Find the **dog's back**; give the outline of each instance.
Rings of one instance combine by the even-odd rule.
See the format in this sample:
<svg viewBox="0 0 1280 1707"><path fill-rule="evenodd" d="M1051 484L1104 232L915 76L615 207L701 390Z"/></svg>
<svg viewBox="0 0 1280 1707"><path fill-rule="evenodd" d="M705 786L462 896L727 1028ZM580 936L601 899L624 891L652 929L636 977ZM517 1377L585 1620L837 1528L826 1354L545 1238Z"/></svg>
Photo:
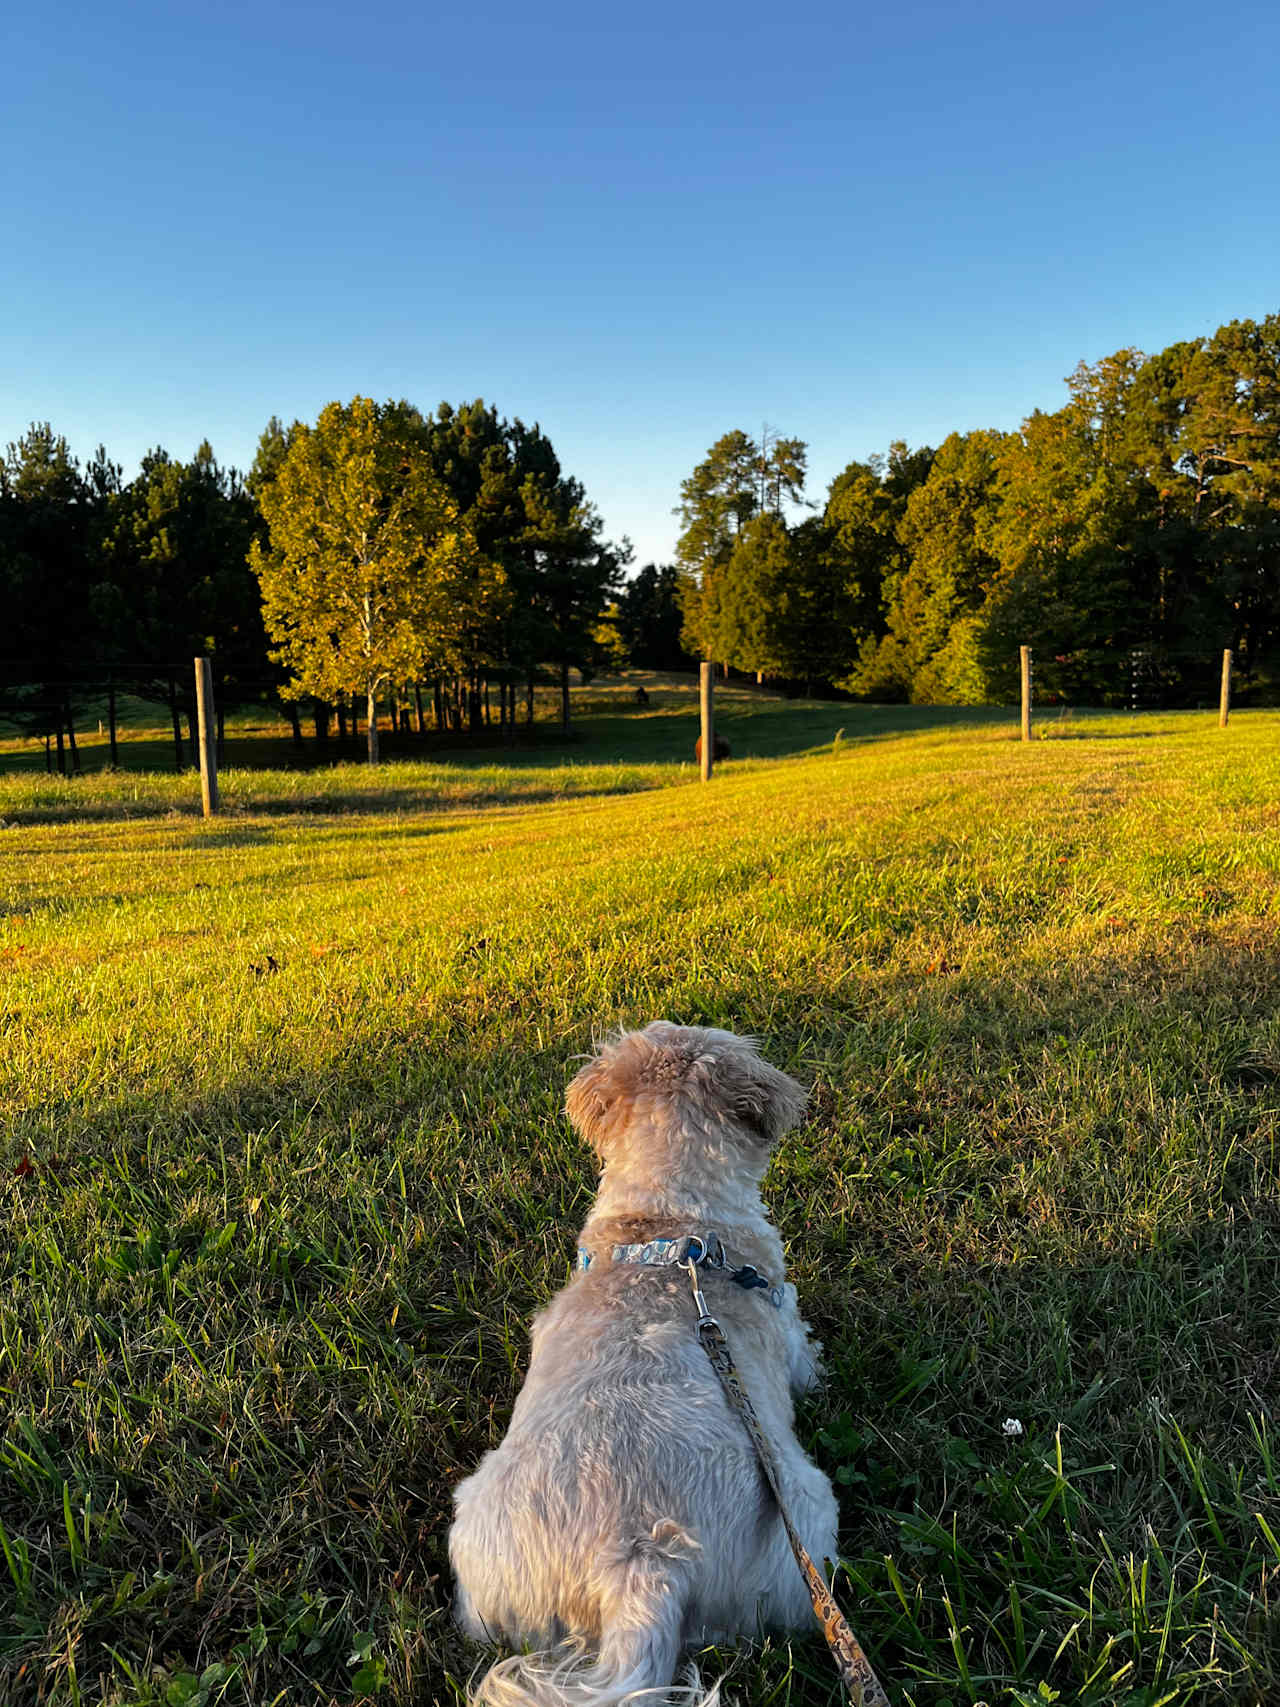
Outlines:
<svg viewBox="0 0 1280 1707"><path fill-rule="evenodd" d="M475 1699L493 1707L609 1707L637 1689L670 1686L683 1646L755 1633L761 1623L793 1628L809 1618L809 1604L753 1450L698 1342L690 1285L683 1272L610 1263L606 1254L558 1295L535 1323L529 1371L505 1440L458 1489L449 1549L459 1589L458 1618L472 1637L544 1650L532 1658L516 1655L490 1670ZM816 1558L834 1553L835 1503L829 1484L793 1440L791 1386L809 1345L789 1287L781 1308L718 1277L714 1302L767 1433L777 1446L800 1531ZM632 1110L620 1109L593 1062L575 1082L570 1109L605 1157L605 1181L583 1237L587 1247L612 1249L610 1212L643 1192L635 1161L655 1132L626 1141L639 1083L661 1085L660 1106L671 1101L681 1076L660 1060L636 1081L616 1059L612 1079L626 1084ZM755 1261L781 1279L781 1246L756 1197L753 1226L744 1221L742 1181L731 1162L724 1165L724 1200L717 1211L717 1180L699 1177L700 1203L666 1179L661 1190L683 1210L730 1220ZM716 1101L715 1142L724 1150L723 1107L767 1104L772 1074L792 1118L803 1093L753 1055L742 1066L752 1083L745 1091L731 1070L709 1079ZM748 1143L755 1150L745 1173L758 1177L775 1134L766 1111ZM727 1039L724 1054L747 1047L726 1034L653 1027L660 1037Z"/></svg>

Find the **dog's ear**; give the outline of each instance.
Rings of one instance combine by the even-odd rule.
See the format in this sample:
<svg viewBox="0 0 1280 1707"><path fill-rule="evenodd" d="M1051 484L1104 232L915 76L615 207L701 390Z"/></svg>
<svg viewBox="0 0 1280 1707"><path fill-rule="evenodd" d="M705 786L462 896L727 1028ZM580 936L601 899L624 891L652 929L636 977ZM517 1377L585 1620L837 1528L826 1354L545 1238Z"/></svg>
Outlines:
<svg viewBox="0 0 1280 1707"><path fill-rule="evenodd" d="M655 1022L643 1030L618 1033L602 1043L596 1056L583 1067L568 1086L565 1106L571 1122L604 1163L617 1138L626 1131L639 1101L652 1108L671 1098L690 1063L689 1055L671 1040L689 1035L666 1022Z"/></svg>
<svg viewBox="0 0 1280 1707"><path fill-rule="evenodd" d="M722 1034L713 1034L717 1041L701 1051L691 1071L691 1091L696 1084L706 1105L719 1105L759 1136L769 1150L802 1118L808 1095L799 1083L760 1057L755 1040Z"/></svg>
<svg viewBox="0 0 1280 1707"><path fill-rule="evenodd" d="M579 1133L602 1159L610 1127L610 1115L623 1091L614 1074L616 1047L607 1044L601 1052L580 1069L567 1089L565 1107L570 1120Z"/></svg>

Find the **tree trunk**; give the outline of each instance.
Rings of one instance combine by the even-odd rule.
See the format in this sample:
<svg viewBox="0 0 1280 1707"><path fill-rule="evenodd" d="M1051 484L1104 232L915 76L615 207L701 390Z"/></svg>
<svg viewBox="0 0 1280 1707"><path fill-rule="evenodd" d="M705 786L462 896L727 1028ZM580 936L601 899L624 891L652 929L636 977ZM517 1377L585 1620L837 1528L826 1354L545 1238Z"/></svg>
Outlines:
<svg viewBox="0 0 1280 1707"><path fill-rule="evenodd" d="M335 710L339 743L345 744L348 735L345 696L340 693L336 699Z"/></svg>
<svg viewBox="0 0 1280 1707"><path fill-rule="evenodd" d="M45 742L46 770L51 775L54 767L53 763L51 741L50 733L46 732L44 738Z"/></svg>
<svg viewBox="0 0 1280 1707"><path fill-rule="evenodd" d="M66 757L64 743L64 735L61 716L59 715L56 727L57 770L60 775L66 776Z"/></svg>
<svg viewBox="0 0 1280 1707"><path fill-rule="evenodd" d="M285 710L292 729L292 744L295 749L303 749L303 739L297 703L291 701L286 703Z"/></svg>
<svg viewBox="0 0 1280 1707"><path fill-rule="evenodd" d="M566 661L561 663L561 693L562 727L567 732L570 727L570 708L569 665Z"/></svg>
<svg viewBox="0 0 1280 1707"><path fill-rule="evenodd" d="M366 719L367 723L367 762L371 765L377 764L379 759L379 747L376 700L374 687L370 686L367 691Z"/></svg>
<svg viewBox="0 0 1280 1707"><path fill-rule="evenodd" d="M424 706L420 684L415 682L414 693L417 727L417 732L420 738L425 737L427 730Z"/></svg>
<svg viewBox="0 0 1280 1707"><path fill-rule="evenodd" d="M469 729L472 734L478 733L481 728L481 703L478 671L472 671L468 683L468 717Z"/></svg>
<svg viewBox="0 0 1280 1707"><path fill-rule="evenodd" d="M73 769L76 774L81 774L81 764L74 730L72 710L69 695L65 698L65 718L71 758Z"/></svg>
<svg viewBox="0 0 1280 1707"><path fill-rule="evenodd" d="M440 677L434 679L432 691L433 711L437 732L443 733L445 728L442 687Z"/></svg>
<svg viewBox="0 0 1280 1707"><path fill-rule="evenodd" d="M184 755L175 679L171 676L169 680L169 702L175 750L176 771L181 772L184 767Z"/></svg>
<svg viewBox="0 0 1280 1707"><path fill-rule="evenodd" d="M483 682L483 720L486 728L491 727L491 720L489 681L486 675Z"/></svg>
<svg viewBox="0 0 1280 1707"><path fill-rule="evenodd" d="M329 729L331 706L326 702L314 697L313 702L313 711L315 738L318 743L327 743L329 736Z"/></svg>
<svg viewBox="0 0 1280 1707"><path fill-rule="evenodd" d="M534 721L534 698L535 686L532 675L528 678L526 700L526 722L528 726L532 726Z"/></svg>

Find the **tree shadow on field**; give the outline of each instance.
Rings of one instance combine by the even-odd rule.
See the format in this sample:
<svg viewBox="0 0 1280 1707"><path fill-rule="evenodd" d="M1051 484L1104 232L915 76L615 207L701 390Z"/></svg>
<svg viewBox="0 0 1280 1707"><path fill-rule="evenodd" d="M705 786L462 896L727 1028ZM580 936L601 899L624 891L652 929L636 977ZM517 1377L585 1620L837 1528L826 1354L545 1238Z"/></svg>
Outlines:
<svg viewBox="0 0 1280 1707"><path fill-rule="evenodd" d="M1073 724L1060 724L1048 719L1033 724L1033 739L1049 742L1108 741L1134 741L1167 737L1172 731L1168 727L1144 729L1103 730L1077 727ZM1099 716L1116 714L1098 713Z"/></svg>
<svg viewBox="0 0 1280 1707"><path fill-rule="evenodd" d="M647 706L610 703L608 713L582 719L567 735L546 725L506 746L490 734L482 738L386 736L382 764L366 770L349 749L311 748L281 760L288 748L275 737L232 741L221 773L222 817L327 814L369 816L490 809L641 792L697 775L694 751L700 728L696 697L655 687ZM791 702L739 686L716 704L716 730L732 749L721 770L727 775L739 761L779 759L900 736L1013 727L1008 709L862 705L833 702ZM0 813L9 824L127 821L161 815L200 817L201 802L198 772L172 773L171 750L157 744L151 770L129 765L98 783L91 753L82 778L48 778L25 767L26 793L6 802L0 777ZM283 779L274 785L254 780L265 769ZM430 777L414 776L414 765L430 765ZM18 777L25 769L0 764Z"/></svg>
<svg viewBox="0 0 1280 1707"><path fill-rule="evenodd" d="M914 734L988 728L1010 723L1013 714L1006 709L876 705L834 701L787 702L771 695L754 699L749 690L739 690L731 700L717 694L713 718L717 735L729 741L731 761L799 756L829 746L837 739L849 745ZM610 755L620 760L643 757L655 763L691 763L701 726L697 704L666 707L657 692L650 707L625 715L594 719L588 745L597 750L602 761Z"/></svg>
<svg viewBox="0 0 1280 1707"><path fill-rule="evenodd" d="M329 785L309 794L271 794L240 785L247 772L223 781L222 807L206 831L210 845L239 834L250 840L253 831L234 829L237 818L395 817L412 814L430 814L443 818L488 810L646 792L663 785L660 778L632 775L575 784L570 771L565 782L529 787L518 774L509 784L459 785L398 780L394 763L387 766L371 787ZM149 800L132 794L129 799L78 797L73 790L52 799L4 806L4 820L8 826L156 821L157 817L203 821L198 779L192 779L191 795L176 801L171 794L158 792Z"/></svg>
<svg viewBox="0 0 1280 1707"><path fill-rule="evenodd" d="M51 1387L35 1358L9 1376L27 1458L45 1466L6 1485L5 1531L28 1542L35 1568L14 1650L36 1677L64 1666L70 1638L81 1677L162 1652L191 1669L247 1643L246 1697L348 1690L352 1637L414 1609L406 1647L418 1699L445 1699L475 1661L448 1629L450 1490L502 1433L525 1365L529 1316L566 1280L595 1169L561 1115L564 1088L595 1034L655 1017L653 985L638 971L608 1012L576 1014L547 1045L538 970L483 969L419 1016L405 991L366 1008L329 993L350 1024L295 1071L265 1075L253 1066L141 1090L83 1086L16 1127L0 1173L0 1196L21 1204L0 1276L32 1348L56 1329L59 1378ZM665 993L664 1017L760 1034L767 1057L813 1085L809 1119L784 1144L766 1185L807 1315L826 1344L830 1383L801 1416L805 1441L840 1483L847 1549L866 1576L858 1629L888 1675L909 1679L920 1641L884 1573L883 1554L926 1599L961 1572L974 1599L1000 1604L1008 1535L1048 1498L1056 1430L1080 1540L1028 1563L1048 1608L1079 1596L1100 1528L1120 1554L1142 1533L1245 1559L1244 1525L1223 1507L1216 1539L1167 1419L1227 1462L1245 1462L1247 1414L1279 1401L1273 1325L1280 1307L1274 1152L1280 1078L1280 966L1274 926L1225 933L1189 925L1158 946L1117 936L1074 964L1045 956L1019 985L994 966L944 973L892 964L782 989L764 968ZM112 1543L86 1554L62 1509L70 1499ZM249 999L288 999L288 966ZM827 1687L795 1679L795 1703L827 1701ZM1215 1583L1228 1632L1245 1615ZM285 1642L302 1615L312 1618L310 1643ZM85 1602L96 1614L69 1627L65 1609Z"/></svg>
<svg viewBox="0 0 1280 1707"><path fill-rule="evenodd" d="M187 838L187 846L194 849L229 847L250 847L272 844L276 838L273 830L257 825L236 823L233 821L200 829Z"/></svg>

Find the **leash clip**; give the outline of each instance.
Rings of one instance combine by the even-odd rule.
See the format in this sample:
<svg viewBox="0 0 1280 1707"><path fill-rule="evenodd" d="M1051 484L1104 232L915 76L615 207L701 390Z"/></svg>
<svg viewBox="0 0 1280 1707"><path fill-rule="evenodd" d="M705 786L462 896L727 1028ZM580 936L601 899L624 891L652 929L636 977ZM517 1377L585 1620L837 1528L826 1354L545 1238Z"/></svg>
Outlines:
<svg viewBox="0 0 1280 1707"><path fill-rule="evenodd" d="M699 1285L696 1261L691 1255L687 1260L685 1265L688 1271L691 1283L695 1305L699 1314L698 1327L706 1323L718 1324L707 1308L706 1301Z"/></svg>

